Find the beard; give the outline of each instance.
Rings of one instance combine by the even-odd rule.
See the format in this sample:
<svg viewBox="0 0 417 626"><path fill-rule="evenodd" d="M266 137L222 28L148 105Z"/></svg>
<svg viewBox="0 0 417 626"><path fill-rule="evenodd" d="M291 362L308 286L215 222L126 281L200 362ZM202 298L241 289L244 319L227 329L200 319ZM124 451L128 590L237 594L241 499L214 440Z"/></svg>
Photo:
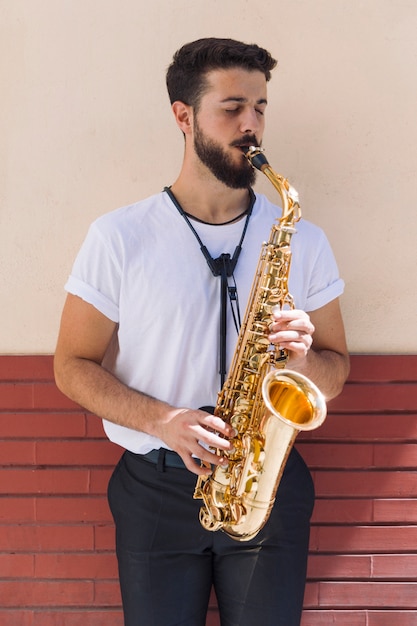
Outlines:
<svg viewBox="0 0 417 626"><path fill-rule="evenodd" d="M217 179L228 187L234 189L246 189L254 185L256 178L256 171L242 153L242 161L238 164L234 163L231 155L227 154L220 144L205 136L198 124L197 120L194 121L194 147L197 155L201 161L211 172ZM256 138L248 135L244 137L238 142L231 143L231 146L243 146L258 145Z"/></svg>

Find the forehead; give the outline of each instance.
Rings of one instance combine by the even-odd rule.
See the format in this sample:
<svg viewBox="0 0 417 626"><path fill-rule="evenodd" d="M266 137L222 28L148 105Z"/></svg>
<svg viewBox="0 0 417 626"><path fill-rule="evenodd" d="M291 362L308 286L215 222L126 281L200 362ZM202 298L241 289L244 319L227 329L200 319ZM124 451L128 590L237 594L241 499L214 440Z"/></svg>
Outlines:
<svg viewBox="0 0 417 626"><path fill-rule="evenodd" d="M221 102L221 101L237 99L244 101L255 102L266 102L267 90L267 82L263 73L257 70L248 70L241 68L229 68L227 69L213 70L208 72L206 76L207 86L202 99L204 100Z"/></svg>

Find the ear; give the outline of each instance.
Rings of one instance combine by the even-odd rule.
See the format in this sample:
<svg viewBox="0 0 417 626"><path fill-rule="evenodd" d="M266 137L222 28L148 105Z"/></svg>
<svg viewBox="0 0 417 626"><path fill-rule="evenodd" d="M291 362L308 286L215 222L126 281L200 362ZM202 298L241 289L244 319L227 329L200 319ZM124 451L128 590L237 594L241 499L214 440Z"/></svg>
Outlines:
<svg viewBox="0 0 417 626"><path fill-rule="evenodd" d="M172 110L177 124L181 131L186 135L190 133L193 127L193 110L191 106L184 103L180 101L175 101L172 105Z"/></svg>

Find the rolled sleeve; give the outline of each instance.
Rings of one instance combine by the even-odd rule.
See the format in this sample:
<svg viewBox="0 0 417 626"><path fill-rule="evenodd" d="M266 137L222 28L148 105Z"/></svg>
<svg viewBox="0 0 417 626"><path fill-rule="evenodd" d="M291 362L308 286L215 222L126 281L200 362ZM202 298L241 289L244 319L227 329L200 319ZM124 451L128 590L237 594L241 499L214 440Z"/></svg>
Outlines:
<svg viewBox="0 0 417 626"><path fill-rule="evenodd" d="M344 290L344 281L340 278L328 286L323 290L316 294L312 295L307 298L306 311L313 311L318 309L335 299L342 295Z"/></svg>
<svg viewBox="0 0 417 626"><path fill-rule="evenodd" d="M67 292L77 296L93 306L104 315L115 323L119 323L119 311L117 306L109 299L90 285L84 282L76 277L72 275L68 278L65 288Z"/></svg>

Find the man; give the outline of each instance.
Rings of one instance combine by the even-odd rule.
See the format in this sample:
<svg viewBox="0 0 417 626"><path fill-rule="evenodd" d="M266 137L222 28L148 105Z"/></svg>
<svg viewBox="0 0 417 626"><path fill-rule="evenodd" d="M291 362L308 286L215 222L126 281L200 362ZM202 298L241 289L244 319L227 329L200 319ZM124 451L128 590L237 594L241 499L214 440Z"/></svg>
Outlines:
<svg viewBox="0 0 417 626"><path fill-rule="evenodd" d="M109 483L109 500L116 526L116 545L126 626L204 626L211 585L215 588L222 626L297 626L300 621L305 581L310 518L315 497L310 474L295 448L291 453L270 519L257 536L248 542L237 542L221 532L209 532L200 526L198 514L201 502L192 499L197 476L207 472L199 463L224 464L235 434L231 426L202 407L213 406L236 343L240 312L247 302L261 247L280 211L263 196L253 194L254 171L242 153L249 146L262 144L267 100L267 81L276 62L265 49L231 40L207 38L185 45L175 55L166 77L175 121L184 135L185 147L181 171L172 186L150 198L101 217L90 228L66 286L68 292L55 357L55 375L58 386L68 396L102 418L108 437L126 449ZM289 351L288 367L310 377L329 400L340 392L348 372L348 356L338 300L343 288L330 247L322 231L302 219L293 238L290 289L298 308L276 312L270 326L269 341ZM220 285L226 281L226 338L220 322ZM217 456L211 448L225 452Z"/></svg>

